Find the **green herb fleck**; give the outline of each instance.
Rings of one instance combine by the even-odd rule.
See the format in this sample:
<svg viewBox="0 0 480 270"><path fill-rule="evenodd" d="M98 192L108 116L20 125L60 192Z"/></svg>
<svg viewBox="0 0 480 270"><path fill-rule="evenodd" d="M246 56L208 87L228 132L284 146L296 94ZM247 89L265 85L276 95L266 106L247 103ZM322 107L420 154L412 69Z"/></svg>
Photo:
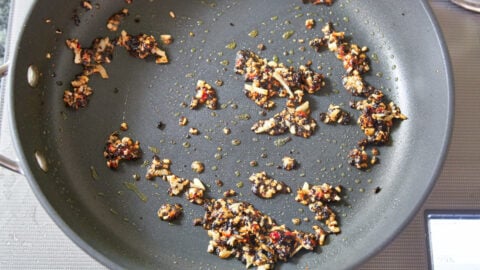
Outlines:
<svg viewBox="0 0 480 270"><path fill-rule="evenodd" d="M226 45L227 50L228 49L234 50L237 46L237 43L234 41L231 42Z"/></svg>
<svg viewBox="0 0 480 270"><path fill-rule="evenodd" d="M294 30L291 30L284 32L282 36L282 38L286 40L288 39L295 33Z"/></svg>
<svg viewBox="0 0 480 270"><path fill-rule="evenodd" d="M93 166L91 166L90 169L92 178L95 180L99 180L99 175L98 175L95 167Z"/></svg>
<svg viewBox="0 0 480 270"><path fill-rule="evenodd" d="M242 120L250 120L251 117L250 114L246 113L242 114L240 114L236 116L237 119Z"/></svg>
<svg viewBox="0 0 480 270"><path fill-rule="evenodd" d="M258 35L258 30L255 29L251 31L251 33L250 31L248 35L253 38L257 37Z"/></svg>
<svg viewBox="0 0 480 270"><path fill-rule="evenodd" d="M148 150L155 154L158 154L159 153L159 149L155 147L151 146L148 146Z"/></svg>
<svg viewBox="0 0 480 270"><path fill-rule="evenodd" d="M278 147L284 146L285 144L291 140L291 137L288 136L288 137L278 139L274 141L274 145Z"/></svg>

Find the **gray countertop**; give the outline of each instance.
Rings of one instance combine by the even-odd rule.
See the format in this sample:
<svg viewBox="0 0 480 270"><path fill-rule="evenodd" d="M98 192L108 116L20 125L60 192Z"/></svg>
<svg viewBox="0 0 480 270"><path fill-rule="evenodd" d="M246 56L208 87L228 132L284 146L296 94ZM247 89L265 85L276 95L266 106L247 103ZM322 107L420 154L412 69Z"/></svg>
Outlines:
<svg viewBox="0 0 480 270"><path fill-rule="evenodd" d="M10 7L10 0L0 0L0 62L3 62L3 60L5 52L6 38L8 23Z"/></svg>
<svg viewBox="0 0 480 270"><path fill-rule="evenodd" d="M480 77L478 73L480 66L480 15L462 9L445 0L430 1L446 38L454 69L456 94L455 122L452 140L446 161L435 188L425 204L411 223L387 248L364 265L361 269L428 269L428 256L425 238L424 211L430 209L480 209L480 182L478 178L480 174L480 147L478 143L480 107ZM6 170L0 169L0 269L103 269L104 267L91 258L66 237L41 207L23 176L17 175ZM12 46L26 13L23 7L32 3L33 0L15 1L13 16L10 20L10 38L6 43ZM9 137L9 128L5 122L6 116L2 114L0 145L0 153L13 153ZM2 13L7 1L0 1L0 13ZM3 24L0 17L0 33Z"/></svg>

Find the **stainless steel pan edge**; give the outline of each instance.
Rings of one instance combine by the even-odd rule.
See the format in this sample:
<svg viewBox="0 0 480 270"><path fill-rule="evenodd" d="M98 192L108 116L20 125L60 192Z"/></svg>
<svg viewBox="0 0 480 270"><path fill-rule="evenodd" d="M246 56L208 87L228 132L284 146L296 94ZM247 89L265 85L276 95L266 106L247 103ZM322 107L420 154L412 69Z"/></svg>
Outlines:
<svg viewBox="0 0 480 270"><path fill-rule="evenodd" d="M103 253L96 250L66 224L49 202L48 198L44 194L35 179L35 174L32 170L38 170L31 161L31 155L34 153L25 153L21 143L17 140L14 142L24 173L30 181L29 182L37 197L52 218L64 232L68 236L78 245L93 257L105 265L110 268L117 269L124 268L124 266L120 265L108 258ZM445 137L443 138L444 146L441 157L438 159L435 172L432 178L436 178L440 172L448 147L453 125L453 112L454 96L452 74L448 52L441 33L437 31L436 33L439 43L443 45L441 55L445 63L444 70L448 76L449 92L449 104L447 109L449 117L446 121ZM413 217L423 202L419 201L417 204L413 205L409 211L408 217L405 222L397 227L394 234L385 241L383 245L377 247L368 254L363 261L353 264L342 265L348 268L353 268L357 266L375 254L385 246L397 234L404 228ZM16 116L12 113L11 118L12 127L14 138L18 138L20 134L18 129ZM436 25L438 30L438 25L426 0L422 2L424 7L430 18L432 24ZM13 95L13 71L9 75L8 85L10 90L10 105L14 104ZM429 188L423 191L424 200L434 185L434 181L429 181ZM12 70L17 70L16 63L12 62ZM15 52L14 59L17 59L17 49Z"/></svg>

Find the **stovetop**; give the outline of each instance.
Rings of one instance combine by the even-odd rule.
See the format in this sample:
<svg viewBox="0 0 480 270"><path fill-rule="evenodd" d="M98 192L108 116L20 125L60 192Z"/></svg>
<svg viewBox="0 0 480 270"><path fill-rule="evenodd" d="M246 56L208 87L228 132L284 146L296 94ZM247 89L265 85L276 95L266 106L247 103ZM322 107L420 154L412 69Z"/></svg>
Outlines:
<svg viewBox="0 0 480 270"><path fill-rule="evenodd" d="M480 15L460 8L446 0L432 0L430 3L436 15L447 42L453 66L455 85L455 114L453 135L446 161L433 191L414 219L398 237L380 253L365 264L360 269L428 269L428 256L425 225L425 211L432 210L480 209L480 146L478 142L480 131L480 77L477 72L480 68ZM42 208L32 192L25 178L5 170L0 170L0 269L105 269L102 265L90 257L73 243L54 223ZM27 10L34 0L14 1L10 17L6 59L8 59L8 49L13 47ZM0 152L12 156L14 152L10 142L8 120L5 114L1 114Z"/></svg>

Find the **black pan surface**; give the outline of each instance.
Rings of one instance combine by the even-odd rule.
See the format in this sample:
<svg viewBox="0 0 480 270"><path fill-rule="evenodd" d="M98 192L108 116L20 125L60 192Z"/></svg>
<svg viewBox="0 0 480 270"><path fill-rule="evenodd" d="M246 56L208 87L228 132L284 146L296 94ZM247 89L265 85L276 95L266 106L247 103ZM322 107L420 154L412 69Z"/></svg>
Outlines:
<svg viewBox="0 0 480 270"><path fill-rule="evenodd" d="M39 0L33 9L21 36L10 75L12 120L16 146L26 174L36 195L52 217L73 241L108 267L134 269L243 269L244 265L234 259L222 260L206 251L209 239L202 227L192 227L192 220L203 215L202 207L190 204L182 197L168 197L166 183L161 180L149 181L145 179L146 168L142 164L158 150L158 155L173 160L172 172L190 179L198 176L208 187L208 197L221 197L221 193L231 187L241 194L236 199L253 203L256 207L291 228L309 230L315 222L309 210L294 201L295 191L306 181L312 184L327 182L345 186L345 200L335 208L340 217L342 234L329 236L328 244L314 252L302 252L287 263L278 263L278 269L338 269L355 267L380 250L407 224L430 191L442 164L449 140L453 110L453 89L448 57L439 29L426 1L336 1L332 6L306 5L299 1L276 0L172 1L135 1L129 5L122 1L93 1L94 9L89 12L80 7L79 1ZM357 118L359 113L347 108L352 97L341 86L343 69L332 53L326 51L319 54L308 46L308 39L322 35L320 28L328 21L332 21L337 29L346 32L352 42L369 47L372 70L365 78L370 84L383 89L386 95L400 106L409 119L397 124L393 132L391 145L380 147L381 163L368 171L360 171L347 164L346 156L363 134L357 125L333 126L321 124L310 140L292 136L292 140L283 146L275 146L274 141L285 136L275 137L254 134L249 128L255 121L272 116L279 108L261 117L259 108L243 96L243 79L233 72L235 54L238 49L256 49L260 42L267 47L260 55L271 59L277 55L280 62L296 66L311 60L327 78L327 87L309 98L314 119L332 103L342 104ZM106 30L106 19L126 6L130 14L119 27L130 33L171 34L176 41L165 48L170 59L168 65L156 65L153 61L134 59L121 49L116 50L112 63L105 66L110 76L107 81L93 75L91 83L94 93L87 108L76 111L66 108L62 100L63 92L82 67L73 64L73 53L64 45L67 38L77 38L86 46L96 37L120 35ZM144 156L140 160L123 163L117 171L107 169L103 155L104 140L125 121L130 129L122 134L140 141ZM267 200L259 199L250 192L249 175L262 170L291 186L294 192ZM213 112L204 107L193 111L180 105L189 102L199 78L213 85L216 80L223 80L223 86L216 87L221 108ZM183 219L172 224L160 221L156 215L158 207L165 202L183 204L185 211ZM285 154L297 158L301 168L288 172L277 168ZM36 65L42 74L38 86L32 89L27 83L27 67ZM197 175L188 168L193 160L202 160L206 166L205 173ZM46 158L48 168L47 173L39 168L35 152ZM305 30L304 22L310 17L318 22L314 30ZM143 200L124 184L132 182L147 199ZM189 127L197 127L202 134L187 138ZM294 217L311 219L298 226L291 223ZM180 115L190 119L186 127L178 127ZM295 32L286 40L281 36L290 29ZM221 189L214 184L219 178L226 184ZM247 35L253 30L259 30L257 38ZM228 126L232 132L227 136L221 131ZM234 41L237 47L233 50L225 47ZM233 146L232 139L240 139L241 145ZM249 165L251 160L259 161L257 168ZM142 176L140 181L133 180L134 173ZM76 25L72 15L78 15L80 22ZM164 125L163 130L156 127L160 120ZM242 119L245 114L251 115L249 120ZM175 12L175 20L168 14Z"/></svg>

